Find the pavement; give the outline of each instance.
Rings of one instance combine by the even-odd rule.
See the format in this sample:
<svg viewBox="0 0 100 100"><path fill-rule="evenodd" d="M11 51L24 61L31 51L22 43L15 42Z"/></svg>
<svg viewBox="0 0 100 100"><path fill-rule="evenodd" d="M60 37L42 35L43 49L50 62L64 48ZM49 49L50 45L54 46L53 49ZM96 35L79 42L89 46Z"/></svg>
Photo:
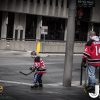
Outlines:
<svg viewBox="0 0 100 100"><path fill-rule="evenodd" d="M72 83L72 86L70 87L65 87L61 84L57 84L53 85L52 84L46 85L44 83L44 86L41 90L40 88L36 89L31 89L30 86L32 84L23 84L23 85L8 83L8 84L3 82L4 86L4 89L2 93L0 93L0 100L100 100L100 98L99 97L95 99L92 99L89 95L84 92L83 87L84 86L80 86L78 82L78 84ZM30 52L16 51L0 50L0 57L4 56L4 54L6 58L6 56L10 56L9 57L13 55L13 56L16 55L18 57L24 56L27 57L31 57L30 54ZM57 54L41 54L42 57L51 56L57 56ZM64 54L58 54L58 56L61 55L59 56L64 56ZM10 55L7 55L8 54Z"/></svg>
<svg viewBox="0 0 100 100"><path fill-rule="evenodd" d="M7 85L5 84L4 90L0 95L0 100L100 100L100 98L99 97L95 99L92 99L91 96L90 98L88 94L86 94L81 86L79 87L80 86L76 87L78 86L65 87L61 85L57 86L45 86L45 84L43 88L31 89L30 86L24 85L15 85L7 84Z"/></svg>
<svg viewBox="0 0 100 100"><path fill-rule="evenodd" d="M68 87L58 86L60 87L56 86L58 87L54 86L56 87L48 86L47 88L45 85L43 89L31 89L29 88L31 87L22 85L17 85L13 86L15 85L9 86L10 85L6 86L6 84L4 88L5 88L5 89L1 95L0 98L0 100L92 100L88 95L84 93L82 88L78 87ZM98 98L95 100L99 100ZM13 87L15 88L12 88Z"/></svg>

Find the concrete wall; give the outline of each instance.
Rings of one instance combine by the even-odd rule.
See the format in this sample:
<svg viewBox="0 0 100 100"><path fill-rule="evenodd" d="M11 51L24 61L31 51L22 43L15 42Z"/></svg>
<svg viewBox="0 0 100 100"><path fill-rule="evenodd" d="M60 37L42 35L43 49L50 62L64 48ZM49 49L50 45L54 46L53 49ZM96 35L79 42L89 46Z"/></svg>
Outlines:
<svg viewBox="0 0 100 100"><path fill-rule="evenodd" d="M59 17L64 18L68 18L67 5L67 0L64 0L63 5L62 7L61 5L61 1L63 0L58 0L58 4L56 7L56 0L52 0L52 5L50 5L50 0L46 0L46 4L44 4L44 0L40 0L39 4L37 1L38 0L32 0L34 1L30 0L0 0L0 10L5 11L7 11L19 13L25 13L39 15L48 16Z"/></svg>
<svg viewBox="0 0 100 100"><path fill-rule="evenodd" d="M5 49L10 50L17 50L26 51L30 51L35 50L35 42L31 41L10 41L4 40L0 40L0 49L4 49L7 50Z"/></svg>
<svg viewBox="0 0 100 100"><path fill-rule="evenodd" d="M34 41L12 41L0 40L0 49L3 49L8 50L6 49L11 50L21 50L24 51L22 50L27 51L31 51L35 50L36 46L36 42ZM52 52L50 53L57 52L55 53L65 52L65 44L67 43L63 42L44 42L46 43L42 42L41 43L41 52ZM84 48L84 43L75 43L74 46L74 52L79 53L83 52Z"/></svg>

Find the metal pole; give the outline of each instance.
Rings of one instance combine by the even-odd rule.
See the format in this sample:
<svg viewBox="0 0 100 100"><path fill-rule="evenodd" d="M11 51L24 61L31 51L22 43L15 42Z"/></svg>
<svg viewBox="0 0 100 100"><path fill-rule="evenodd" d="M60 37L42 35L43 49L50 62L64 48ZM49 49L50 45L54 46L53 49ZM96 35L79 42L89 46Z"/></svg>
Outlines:
<svg viewBox="0 0 100 100"><path fill-rule="evenodd" d="M66 87L70 87L71 86L72 74L73 59L73 54L74 40L75 26L75 21L76 7L76 0L69 0L68 16L68 24L67 37L66 46L65 57L64 70L63 81L63 85Z"/></svg>
<svg viewBox="0 0 100 100"><path fill-rule="evenodd" d="M44 35L44 43L45 41L45 33Z"/></svg>
<svg viewBox="0 0 100 100"><path fill-rule="evenodd" d="M82 81L83 75L83 66L81 64L81 68L80 77L80 85L82 85Z"/></svg>
<svg viewBox="0 0 100 100"><path fill-rule="evenodd" d="M45 42L45 34L43 34L43 39L42 48L42 52L44 52Z"/></svg>
<svg viewBox="0 0 100 100"><path fill-rule="evenodd" d="M100 82L100 66L99 68L99 84Z"/></svg>

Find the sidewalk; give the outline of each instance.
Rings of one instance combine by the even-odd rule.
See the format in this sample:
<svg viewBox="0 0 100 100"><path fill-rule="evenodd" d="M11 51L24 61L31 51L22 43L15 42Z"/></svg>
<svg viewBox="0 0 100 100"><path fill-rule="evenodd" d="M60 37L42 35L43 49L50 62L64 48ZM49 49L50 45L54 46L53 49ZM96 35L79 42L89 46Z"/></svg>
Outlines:
<svg viewBox="0 0 100 100"><path fill-rule="evenodd" d="M44 88L42 89L30 89L30 86L21 85L17 85L13 86L10 85L6 86L5 85L5 90L2 96L0 96L0 100L92 100L89 96L88 94L84 93L83 88L81 87L73 87L75 86L70 87L56 86L44 86ZM92 99L95 100L99 100L97 97L96 99Z"/></svg>

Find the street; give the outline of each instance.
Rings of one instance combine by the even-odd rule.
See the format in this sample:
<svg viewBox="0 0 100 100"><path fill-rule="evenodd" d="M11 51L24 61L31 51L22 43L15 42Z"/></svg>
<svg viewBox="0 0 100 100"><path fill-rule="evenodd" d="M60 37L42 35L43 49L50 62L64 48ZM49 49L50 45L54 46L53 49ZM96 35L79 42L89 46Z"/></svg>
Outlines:
<svg viewBox="0 0 100 100"><path fill-rule="evenodd" d="M30 87L32 85L33 75L34 75L33 73L30 75L26 76L19 73L19 71L24 71L22 72L27 73L29 72L29 68L32 66L33 62L33 58L21 55L21 54L14 53L8 54L10 53L4 54L0 53L0 85L3 85L4 88L3 93L0 94L1 95L0 98L1 98L0 100L34 100L39 100L39 98L46 100L47 97L48 99L49 100L78 100L82 99L83 100L86 98L88 98L88 100L90 100L90 98L86 95L87 96L83 96L85 95L83 91L82 86L78 85L80 84L80 68L81 56L74 56L73 66L72 77L72 86L71 88L67 88L63 87L62 83L63 81L64 60L64 56L53 56L43 57L43 59L47 68L47 72L43 77L44 88L42 89L31 90ZM80 90L81 88L81 92Z"/></svg>
<svg viewBox="0 0 100 100"><path fill-rule="evenodd" d="M33 74L29 75L30 76L25 76L20 74L19 71L23 71L23 72L27 73L31 70L28 69L32 66L33 62L33 58L29 57L16 57L16 55L12 55L12 57L0 57L0 74L1 78L0 79L3 80L10 81L21 82L32 83ZM47 72L44 76L43 78L44 82L44 84L54 84L52 83L57 84L62 83L63 79L64 62L64 56L61 56L57 57L44 57L43 59L47 68ZM73 71L73 75L72 80L75 81L79 81L80 77L80 68L81 56L74 56Z"/></svg>

